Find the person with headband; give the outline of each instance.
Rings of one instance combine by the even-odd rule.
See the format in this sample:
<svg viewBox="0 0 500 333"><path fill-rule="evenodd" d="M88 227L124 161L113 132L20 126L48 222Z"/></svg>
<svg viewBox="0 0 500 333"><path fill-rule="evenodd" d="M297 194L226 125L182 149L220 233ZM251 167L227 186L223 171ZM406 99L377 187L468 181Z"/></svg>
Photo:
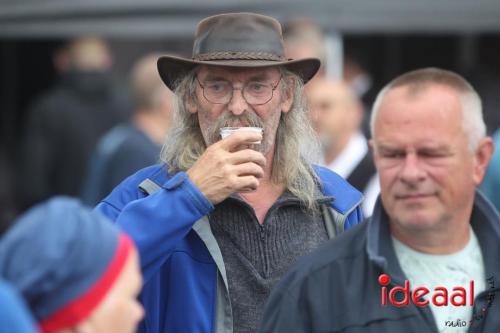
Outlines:
<svg viewBox="0 0 500 333"><path fill-rule="evenodd" d="M88 209L75 200L66 198L56 198L45 203L37 205L21 216L3 236L0 240L0 276L11 284L23 297L38 324L39 330L44 333L106 333L111 332L132 333L143 316L143 309L136 299L142 286L137 253L131 239L99 214Z"/></svg>

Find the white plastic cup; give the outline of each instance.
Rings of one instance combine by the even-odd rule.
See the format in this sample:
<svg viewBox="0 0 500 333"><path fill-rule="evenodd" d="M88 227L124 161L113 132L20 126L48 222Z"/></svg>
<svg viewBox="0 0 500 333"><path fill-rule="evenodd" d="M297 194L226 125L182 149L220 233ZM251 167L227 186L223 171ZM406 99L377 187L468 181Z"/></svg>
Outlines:
<svg viewBox="0 0 500 333"><path fill-rule="evenodd" d="M224 127L220 129L220 134L222 138L223 139L236 132L247 131L260 133L262 136L263 130L263 129L259 127ZM261 144L261 140L257 141L251 143L253 144Z"/></svg>
<svg viewBox="0 0 500 333"><path fill-rule="evenodd" d="M220 129L220 134L222 138L223 139L236 132L247 131L256 132L261 134L263 133L263 129L259 127L224 127ZM246 193L255 191L255 189L251 188L245 188L238 191L241 193ZM261 144L261 140L253 142L252 141L251 145L259 145ZM256 147L251 148L255 150Z"/></svg>

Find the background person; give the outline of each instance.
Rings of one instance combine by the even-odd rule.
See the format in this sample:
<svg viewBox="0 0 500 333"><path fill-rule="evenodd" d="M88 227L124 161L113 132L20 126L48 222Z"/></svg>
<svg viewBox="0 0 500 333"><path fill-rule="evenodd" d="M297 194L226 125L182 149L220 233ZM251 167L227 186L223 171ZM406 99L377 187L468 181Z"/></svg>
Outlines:
<svg viewBox="0 0 500 333"><path fill-rule="evenodd" d="M89 164L88 174L83 186L82 200L88 205L95 205L110 192L116 186L127 177L142 168L158 162L162 144L165 138L166 133L171 124L174 104L174 95L162 82L157 69L158 54L148 54L139 59L132 69L130 77L130 85L135 104L133 115L130 123L118 125L110 130L99 142Z"/></svg>
<svg viewBox="0 0 500 333"><path fill-rule="evenodd" d="M320 138L323 150L324 165L344 178L352 185L364 194L363 212L366 217L371 215L380 188L372 156L368 146L368 142L361 129L364 115L363 107L360 101L348 85L340 81L334 81L327 79L317 78L307 86L306 93L313 125Z"/></svg>
<svg viewBox="0 0 500 333"><path fill-rule="evenodd" d="M58 83L38 99L30 109L21 145L18 173L20 205L25 208L55 195L63 195L78 196L81 191L81 186L85 176L88 160L100 137L113 126L127 118L130 112L128 100L111 79L110 71L112 64L112 56L107 44L102 39L91 37L83 37L72 40L57 52L54 62L60 74Z"/></svg>
<svg viewBox="0 0 500 333"><path fill-rule="evenodd" d="M323 78L326 74L327 59L326 38L320 26L312 20L304 18L297 18L287 21L284 25L283 34L286 56L291 59L295 59L318 58L321 62L321 66L313 80L319 78Z"/></svg>

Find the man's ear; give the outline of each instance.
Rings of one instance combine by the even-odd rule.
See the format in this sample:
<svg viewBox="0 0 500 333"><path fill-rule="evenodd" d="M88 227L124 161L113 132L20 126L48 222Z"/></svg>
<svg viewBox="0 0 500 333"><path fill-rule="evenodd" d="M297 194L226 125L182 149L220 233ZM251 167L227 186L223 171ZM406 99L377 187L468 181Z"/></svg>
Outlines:
<svg viewBox="0 0 500 333"><path fill-rule="evenodd" d="M295 78L289 77L291 78L287 78L287 88L285 92L284 96L282 96L281 106L281 110L284 114L290 111L293 103L294 97L293 93L294 93L295 82Z"/></svg>
<svg viewBox="0 0 500 333"><path fill-rule="evenodd" d="M473 173L473 180L476 185L480 185L483 179L486 172L494 150L494 143L491 137L486 137L481 140L477 149L474 156L475 162Z"/></svg>

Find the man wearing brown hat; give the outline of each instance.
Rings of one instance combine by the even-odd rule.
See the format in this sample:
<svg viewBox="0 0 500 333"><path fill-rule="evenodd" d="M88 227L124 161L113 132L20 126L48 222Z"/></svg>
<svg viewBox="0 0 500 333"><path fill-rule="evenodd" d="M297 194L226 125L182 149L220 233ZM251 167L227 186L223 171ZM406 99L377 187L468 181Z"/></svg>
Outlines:
<svg viewBox="0 0 500 333"><path fill-rule="evenodd" d="M274 18L248 13L218 15L201 20L196 31L192 60L165 55L158 60L158 68L163 81L178 96L178 107L173 126L165 142L161 158L164 163L144 169L127 179L99 204L97 209L110 217L132 236L139 250L145 283L141 299L147 312L139 332L256 332L266 299L273 286L297 259L361 220L362 214L359 205L363 196L337 175L323 168L313 166L307 161L315 140L302 101L303 84L313 77L321 64L318 59L287 60L284 55L280 24ZM236 132L224 138L226 132Z"/></svg>

